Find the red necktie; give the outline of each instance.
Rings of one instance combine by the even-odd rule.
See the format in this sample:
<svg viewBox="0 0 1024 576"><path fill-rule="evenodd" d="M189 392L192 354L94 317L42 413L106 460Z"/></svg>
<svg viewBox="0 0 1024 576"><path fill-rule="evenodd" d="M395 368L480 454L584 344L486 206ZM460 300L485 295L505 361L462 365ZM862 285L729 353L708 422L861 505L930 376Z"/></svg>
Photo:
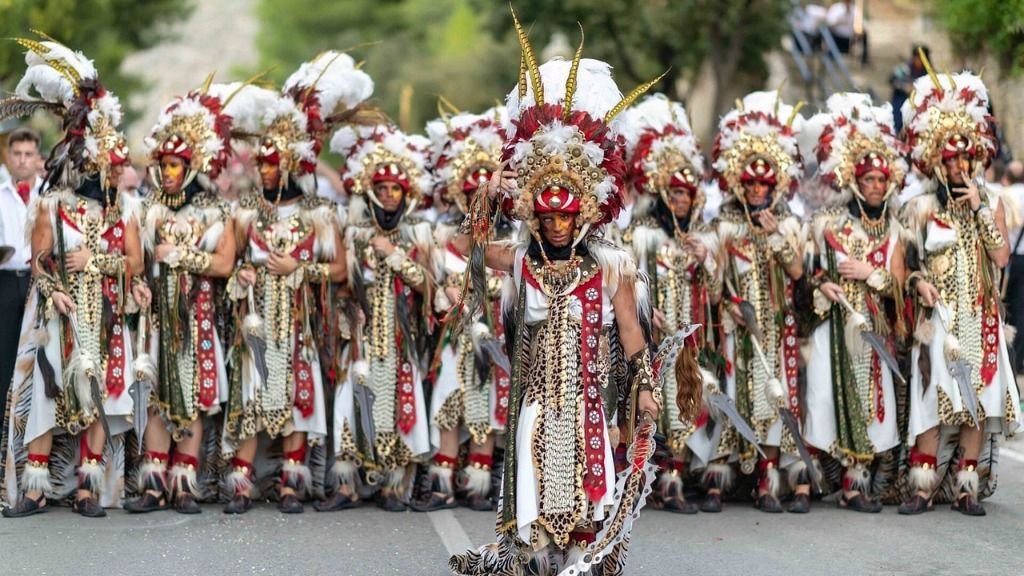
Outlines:
<svg viewBox="0 0 1024 576"><path fill-rule="evenodd" d="M17 192L23 201L25 205L28 205L30 200L31 187L31 183L28 181L22 181L17 183Z"/></svg>

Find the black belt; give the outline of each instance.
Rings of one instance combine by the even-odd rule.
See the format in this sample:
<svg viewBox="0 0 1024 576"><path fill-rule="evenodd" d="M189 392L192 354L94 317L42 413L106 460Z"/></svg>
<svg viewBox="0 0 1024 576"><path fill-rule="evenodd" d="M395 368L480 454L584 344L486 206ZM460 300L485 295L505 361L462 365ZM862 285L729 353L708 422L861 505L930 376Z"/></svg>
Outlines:
<svg viewBox="0 0 1024 576"><path fill-rule="evenodd" d="M4 269L0 269L0 276L11 276L20 278L29 276L31 273L31 269L22 269L18 270Z"/></svg>

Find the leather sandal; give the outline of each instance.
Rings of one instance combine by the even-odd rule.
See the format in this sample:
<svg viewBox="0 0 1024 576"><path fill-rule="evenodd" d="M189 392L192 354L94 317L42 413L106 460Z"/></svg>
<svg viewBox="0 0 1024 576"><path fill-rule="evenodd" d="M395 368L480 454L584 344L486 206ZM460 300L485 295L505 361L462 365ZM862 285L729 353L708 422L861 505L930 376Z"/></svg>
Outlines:
<svg viewBox="0 0 1024 576"><path fill-rule="evenodd" d="M0 514L6 518L20 518L48 512L51 509L47 502L45 495L42 494L36 499L24 497L13 507L5 507Z"/></svg>

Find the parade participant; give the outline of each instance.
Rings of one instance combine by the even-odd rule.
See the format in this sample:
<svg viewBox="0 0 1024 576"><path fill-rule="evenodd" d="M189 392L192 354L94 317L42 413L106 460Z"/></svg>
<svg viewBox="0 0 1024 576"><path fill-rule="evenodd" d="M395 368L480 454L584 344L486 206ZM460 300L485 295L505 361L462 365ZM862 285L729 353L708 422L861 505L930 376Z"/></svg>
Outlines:
<svg viewBox="0 0 1024 576"><path fill-rule="evenodd" d="M122 117L118 99L102 87L93 64L85 56L47 38L43 41L17 40L27 51L28 71L17 87L15 99L4 101L4 106L18 106L21 114L44 108L62 116L65 135L47 161L48 191L29 208L34 282L22 327L23 335L12 386L5 464L7 498L15 505L2 511L4 517L21 517L47 511L50 500L64 498L76 488L64 484L77 477L74 511L89 518L106 516L102 504L117 505L124 457L120 434L130 428L133 402L127 391L128 375L133 374L131 347L125 322L131 280L142 267L137 205L117 193L117 181L129 155L123 137L117 129ZM77 476L71 471L77 462Z"/></svg>
<svg viewBox="0 0 1024 576"><path fill-rule="evenodd" d="M581 58L581 46L572 62L555 60L538 67L524 29L515 21L522 49L520 83L508 96L509 125L504 153L512 177L499 186L496 176L463 225L454 243L464 255L475 251L490 268L509 274L505 292L507 312L512 371L509 414L505 437L505 464L497 530L497 543L451 557L449 566L455 574L587 573L622 574L632 526L650 491L654 467L649 464L651 423L660 413L660 389L655 389L651 358L639 317L648 315L647 288L629 253L600 239L600 227L615 218L621 205L625 164L618 115L653 83L645 84L623 99L605 62ZM511 217L522 222L519 243L484 243L489 212L483 208L500 187L503 195L498 201ZM617 482L608 427L618 423L631 430L634 417L641 419L631 449L631 464ZM631 407L622 414L614 410L619 389L631 387ZM692 417L692 390L684 390L687 417ZM628 365L631 379L627 384L623 368ZM470 274L479 273L471 263Z"/></svg>
<svg viewBox="0 0 1024 576"><path fill-rule="evenodd" d="M897 221L897 196L909 167L903 159L904 146L894 133L892 111L888 104L876 108L867 94L838 93L827 99L827 110L813 117L804 127L818 132L816 151L818 162L817 181L832 194L811 222L818 269L814 277L814 311L819 323L811 335L805 401L805 439L814 447L833 456L845 467L839 506L861 512L881 512L882 506L872 493L872 465L878 455L900 444L893 376L900 377L893 352L906 333L903 317L904 250ZM869 346L861 332L874 333L881 350Z"/></svg>
<svg viewBox="0 0 1024 576"><path fill-rule="evenodd" d="M243 263L229 281L228 291L241 307L235 318L241 320L239 369L231 383L224 430L224 452L233 459L228 481L232 496L224 511L231 514L245 513L251 507L254 462L259 434L282 439L283 463L281 467L278 509L285 513L303 513L301 498L309 494L314 481L307 463L307 446L320 446L327 436L324 377L335 372L333 286L344 281L346 269L337 208L333 201L316 196L315 169L322 142L333 123L355 111L372 92L372 82L346 54L329 51L302 65L285 83L281 95L253 113L262 119L262 129L255 144L261 191L243 196L235 215L236 236Z"/></svg>
<svg viewBox="0 0 1024 576"><path fill-rule="evenodd" d="M657 93L625 112L629 180L635 191L633 219L622 238L649 280L652 297L654 334L657 341L695 324L707 325L710 319L710 293L719 296L717 268L714 255L707 247L713 240L713 231L703 221L703 194L704 162L684 108ZM690 425L680 420L676 407L669 402L662 417L670 457L658 479L657 502L662 509L685 514L696 514L699 505L684 499L683 479L687 474L687 465L700 470L706 466L711 440L706 432L707 414ZM705 346L709 336L702 330L693 336L705 353L713 353L713 346ZM668 379L669 386L662 392L667 398L676 398L675 380ZM716 512L721 502L713 497L706 500L707 511ZM704 381L717 387L714 376L705 371Z"/></svg>
<svg viewBox="0 0 1024 576"><path fill-rule="evenodd" d="M434 326L430 309L440 270L430 224L412 216L422 196L432 189L425 152L394 126L341 128L331 140L331 150L347 156L343 177L351 199L345 236L350 291L363 307L360 323L352 328L353 340L346 353L351 365L348 385L340 386L335 399L335 473L342 485L332 499L322 504L319 510L337 510L353 506L359 497L355 490L359 468L363 469L366 482L374 486L384 482L378 494L378 505L389 512L406 510L406 467L430 451L425 392L422 383L432 349L429 338ZM366 388L370 394L356 394Z"/></svg>
<svg viewBox="0 0 1024 576"><path fill-rule="evenodd" d="M788 456L796 453L796 442L802 441L785 427L780 410L789 410L796 420L800 413L797 381L799 349L793 294L796 280L803 276L803 231L799 220L788 211L788 195L795 191L804 172L796 137L801 124L798 109L782 104L777 92L757 92L747 96L721 120L712 155L712 166L725 197L715 226L724 293L722 315L727 388L741 414L753 427L765 455L759 462L756 448L743 440L732 426L724 430L717 456L737 456L743 473L752 473L756 464L759 470L757 507L766 512L781 512L779 493L780 450ZM809 511L810 472L802 461L794 461L789 467L791 485L796 487L790 512Z"/></svg>
<svg viewBox="0 0 1024 576"><path fill-rule="evenodd" d="M217 279L227 279L233 271L236 253L232 209L218 194L214 182L232 154L231 135L234 112L229 106L247 101L237 96L243 85L208 85L175 100L165 108L146 141L151 164L149 171L153 193L144 200L143 242L150 265L150 283L141 282L133 289L143 310L140 341L148 340L148 361L138 360L138 369L147 364L154 369L152 398L147 398L150 412L144 438L145 453L139 476L140 498L125 505L130 512L148 512L166 508L170 496L176 511L187 514L202 512L196 500L202 497L196 480L203 456L204 416L218 414L227 398L228 384L223 348L216 315Z"/></svg>
<svg viewBox="0 0 1024 576"><path fill-rule="evenodd" d="M933 499L947 475L952 476L954 453L959 457L951 491L952 508L966 515L985 515L980 499L994 490L995 464L994 446L998 437L1012 432L1019 426L1019 397L1007 350L999 304L998 275L1009 259L1004 203L986 188L980 177L996 150L986 88L981 79L971 73L937 76L921 54L929 74L915 81L915 92L902 109L912 159L926 179L924 193L908 201L902 216L907 233L909 274L906 293L914 302L915 318L910 393L909 442L912 446L909 475L911 493L900 507L901 514L918 514L931 509Z"/></svg>
<svg viewBox="0 0 1024 576"><path fill-rule="evenodd" d="M413 509L424 511L450 507L455 504L456 489L461 487L467 507L480 510L492 510L490 495L495 434L504 430L508 409L509 373L490 356L496 353L504 357L502 349L504 330L500 301L504 273L492 272L486 276L482 310L471 322L461 323L450 310L476 295L462 292L466 285L467 260L451 242L457 226L439 225L435 229L435 239L442 265L441 288L435 293L434 306L437 315L449 320L440 327L440 338L431 373L434 386L430 406L431 443L436 452L429 470L434 488L422 501L413 503ZM498 169L504 138L502 107L480 114L461 113L429 122L426 129L434 144L435 205L448 206L445 221L461 223L468 212L473 197ZM468 455L459 473L459 446L467 435L469 439ZM508 239L513 231L507 220L495 214L501 227L498 235Z"/></svg>

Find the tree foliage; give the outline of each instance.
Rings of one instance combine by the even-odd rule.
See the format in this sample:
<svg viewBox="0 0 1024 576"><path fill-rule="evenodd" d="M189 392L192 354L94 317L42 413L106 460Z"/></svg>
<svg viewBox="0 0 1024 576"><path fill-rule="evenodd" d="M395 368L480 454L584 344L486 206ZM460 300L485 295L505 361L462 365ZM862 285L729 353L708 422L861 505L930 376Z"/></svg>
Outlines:
<svg viewBox="0 0 1024 576"><path fill-rule="evenodd" d="M31 30L39 30L68 46L83 52L94 61L104 84L121 98L122 104L127 105L129 94L143 87L140 79L120 72L121 61L132 52L150 47L164 38L167 23L184 18L190 12L189 2L180 0L0 0L0 52L0 87L11 91L25 69L24 50L21 46L7 39L19 37L35 37Z"/></svg>
<svg viewBox="0 0 1024 576"><path fill-rule="evenodd" d="M1010 75L1016 75L1024 72L1024 0L934 0L935 12L949 33L955 49L962 55L987 53L998 59L1003 70Z"/></svg>
<svg viewBox="0 0 1024 576"><path fill-rule="evenodd" d="M387 112L398 118L403 88L412 87L412 103L406 128L415 129L437 114L437 95L442 94L461 108L478 111L505 97L516 81L520 54L507 3L490 0L350 0L328 3L315 0L260 0L259 15L264 25L258 45L263 65L276 66L272 76L279 82L310 56L327 49L344 49L364 42L378 42L352 51L355 57L366 59L365 69L376 80L376 99ZM585 55L611 62L624 92L669 70L658 89L680 100L688 96L678 88L693 81L708 58L717 63L712 68L722 107L731 101L736 90L759 85L767 73L764 56L776 47L786 25L787 0L516 0L514 6L539 54L556 31L567 35L573 44L579 40L579 22L586 35Z"/></svg>

